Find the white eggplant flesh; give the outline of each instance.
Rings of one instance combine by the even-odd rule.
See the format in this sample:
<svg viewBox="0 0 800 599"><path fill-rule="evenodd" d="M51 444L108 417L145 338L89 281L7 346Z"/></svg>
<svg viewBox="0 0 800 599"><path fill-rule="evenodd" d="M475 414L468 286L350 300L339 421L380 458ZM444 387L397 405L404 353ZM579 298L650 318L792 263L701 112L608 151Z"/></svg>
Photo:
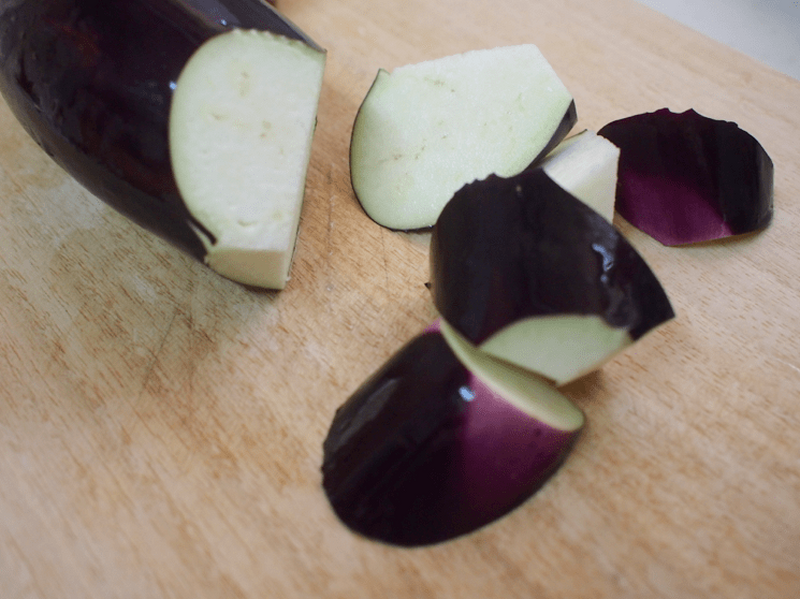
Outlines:
<svg viewBox="0 0 800 599"><path fill-rule="evenodd" d="M584 130L564 140L539 163L540 167L560 186L611 222L614 216L618 166L620 151L618 147L603 137L590 130Z"/></svg>
<svg viewBox="0 0 800 599"><path fill-rule="evenodd" d="M367 214L377 223L392 230L415 230L433 226L444 205L463 185L490 175L509 176L519 173L551 150L569 131L577 118L573 97L535 45L520 45L473 51L397 68L392 73L380 70L357 114L352 133L350 161L352 183L356 196Z"/></svg>
<svg viewBox="0 0 800 599"><path fill-rule="evenodd" d="M522 318L511 326L505 327L480 344L481 350L498 358L546 376L558 385L562 385L591 372L631 345L634 341L626 329L609 325L601 316L580 314L556 315Z"/></svg>
<svg viewBox="0 0 800 599"><path fill-rule="evenodd" d="M288 281L305 189L306 173L310 155L325 61L325 55L301 42L266 32L234 30L207 41L192 57L178 79L172 105L169 131L172 162L178 188L191 213L213 235L213 239L202 235L206 250L205 262L214 270L236 281L260 287L282 289Z"/></svg>
<svg viewBox="0 0 800 599"><path fill-rule="evenodd" d="M486 384L493 391L512 405L532 418L560 431L575 432L583 426L585 419L583 412L571 401L545 379L534 372L528 371L474 346L445 321L441 320L439 324L441 332L453 352L466 367Z"/></svg>
<svg viewBox="0 0 800 599"><path fill-rule="evenodd" d="M0 91L12 112L43 150L91 193L136 223L233 280L247 285L278 289L285 287L294 250L325 61L325 51L272 7L260 0L16 0L0 4Z"/></svg>

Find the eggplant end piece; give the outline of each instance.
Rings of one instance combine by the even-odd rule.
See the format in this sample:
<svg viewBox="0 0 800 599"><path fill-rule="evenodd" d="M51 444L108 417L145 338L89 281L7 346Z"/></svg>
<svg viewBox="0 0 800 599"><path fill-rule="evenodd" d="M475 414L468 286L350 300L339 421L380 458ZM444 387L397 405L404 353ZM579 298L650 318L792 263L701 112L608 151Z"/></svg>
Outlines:
<svg viewBox="0 0 800 599"><path fill-rule="evenodd" d="M300 41L263 31L236 29L210 39L194 53L178 78L171 107L169 133L171 158L178 189L191 214L212 236L198 233L207 249L206 263L217 272L240 283L281 290L287 282L296 240L326 55Z"/></svg>

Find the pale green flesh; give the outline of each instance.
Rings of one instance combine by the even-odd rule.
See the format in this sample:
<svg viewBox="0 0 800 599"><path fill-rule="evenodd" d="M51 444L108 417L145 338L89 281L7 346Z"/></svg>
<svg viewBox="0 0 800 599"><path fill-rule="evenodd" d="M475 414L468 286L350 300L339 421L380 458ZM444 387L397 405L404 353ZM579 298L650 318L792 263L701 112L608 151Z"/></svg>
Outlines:
<svg viewBox="0 0 800 599"><path fill-rule="evenodd" d="M542 161L541 166L548 175L552 179L561 187L605 217L610 223L613 219L615 202L619 153L619 148L606 139L589 130L585 130L564 140Z"/></svg>
<svg viewBox="0 0 800 599"><path fill-rule="evenodd" d="M562 385L590 372L633 343L627 330L610 326L601 317L593 315L559 315L527 318L519 320L497 332L480 345L481 350L501 359L538 373L552 380L558 385Z"/></svg>
<svg viewBox="0 0 800 599"><path fill-rule="evenodd" d="M519 409L540 421L554 428L567 432L576 431L583 426L585 419L583 412L549 382L534 373L519 368L495 358L472 345L442 319L440 326L442 334L455 354L466 368L483 381L495 392Z"/></svg>
<svg viewBox="0 0 800 599"><path fill-rule="evenodd" d="M383 70L379 72L357 115L351 143L351 173L354 190L365 211L376 222L391 229L408 230L433 226L446 202L464 185L492 174L507 176L518 174L530 164L550 141L572 102L572 97L535 45L522 45L475 51L398 68L391 74Z"/></svg>
<svg viewBox="0 0 800 599"><path fill-rule="evenodd" d="M171 108L169 135L172 164L178 188L190 212L216 239L216 244L197 231L207 249L206 263L222 275L242 283L281 290L287 282L297 234L326 55L301 42L261 31L234 30L212 38L201 46L190 59L178 78Z"/></svg>

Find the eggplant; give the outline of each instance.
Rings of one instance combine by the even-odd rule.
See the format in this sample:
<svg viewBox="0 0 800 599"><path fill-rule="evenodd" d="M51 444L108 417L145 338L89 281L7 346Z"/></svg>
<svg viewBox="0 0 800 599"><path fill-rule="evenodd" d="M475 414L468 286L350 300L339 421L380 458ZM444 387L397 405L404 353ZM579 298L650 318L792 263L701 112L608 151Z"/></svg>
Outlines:
<svg viewBox="0 0 800 599"><path fill-rule="evenodd" d="M443 206L462 185L493 173L505 176L516 174L542 158L566 136L577 120L574 99L536 46L520 45L473 51L397 68L392 72L380 69L359 109L353 127L350 149L351 180L356 197L369 217L382 226L395 230L412 230L432 227Z"/></svg>
<svg viewBox="0 0 800 599"><path fill-rule="evenodd" d="M295 243L326 53L266 2L251 0L7 0L0 9L0 90L11 110L35 141L61 166L92 193L135 222L192 255L226 277L248 285L280 289L286 284Z"/></svg>
<svg viewBox="0 0 800 599"><path fill-rule="evenodd" d="M617 192L617 211L631 224L665 245L671 246L710 241L762 230L768 226L773 216L774 165L763 146L750 134L732 122L706 117L691 109L677 114L665 108L651 113L639 114L612 122L601 128L598 133L617 145L621 150Z"/></svg>
<svg viewBox="0 0 800 599"><path fill-rule="evenodd" d="M540 378L492 358L457 339L447 324L438 322L407 343L358 388L337 411L323 445L323 487L336 515L352 530L372 540L405 547L438 544L473 532L509 513L542 487L565 460L585 423L583 413L563 395Z"/></svg>
<svg viewBox="0 0 800 599"><path fill-rule="evenodd" d="M584 130L565 139L554 148L544 159L537 163L554 182L599 213L611 222L614 216L619 155L619 148L609 141L590 130Z"/></svg>
<svg viewBox="0 0 800 599"><path fill-rule="evenodd" d="M486 352L543 375L561 385L591 371L647 333L675 316L669 300L657 277L628 241L600 214L561 188L540 167L509 178L494 176L464 186L444 208L432 232L430 258L432 298L442 318L466 340Z"/></svg>

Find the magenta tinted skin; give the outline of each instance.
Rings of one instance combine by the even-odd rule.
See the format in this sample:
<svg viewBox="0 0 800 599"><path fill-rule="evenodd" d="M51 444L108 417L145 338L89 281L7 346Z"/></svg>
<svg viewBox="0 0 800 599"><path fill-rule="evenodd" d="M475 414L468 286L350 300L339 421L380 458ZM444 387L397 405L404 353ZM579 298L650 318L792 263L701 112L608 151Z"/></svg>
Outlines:
<svg viewBox="0 0 800 599"><path fill-rule="evenodd" d="M5 0L0 7L0 89L13 113L36 142L85 188L132 220L201 260L206 251L196 229L213 241L214 237L191 216L179 193L173 176L168 144L168 120L173 90L179 75L192 53L207 39L237 26L267 30L313 44L272 8L257 0Z"/></svg>
<svg viewBox="0 0 800 599"><path fill-rule="evenodd" d="M368 379L337 411L324 444L323 486L336 515L352 530L371 539L399 546L420 546L443 542L472 532L507 514L542 486L566 457L578 433L555 430L505 402L469 373L452 352L440 333L428 330L409 342Z"/></svg>
<svg viewBox="0 0 800 599"><path fill-rule="evenodd" d="M577 432L558 430L533 418L508 402L489 388L479 379L470 375L467 386L474 394L476 398L466 404L459 440L460 448L461 482L465 488L464 501L468 502L470 511L480 515L504 514L526 499L539 488L560 465L577 437Z"/></svg>
<svg viewBox="0 0 800 599"><path fill-rule="evenodd" d="M760 230L769 225L773 212L773 163L764 149L753 136L739 128L735 123L707 118L692 110L675 114L665 108L654 112L637 115L609 123L598 132L620 148L616 209L628 222L664 244L670 246L708 241Z"/></svg>
<svg viewBox="0 0 800 599"><path fill-rule="evenodd" d="M652 271L626 239L600 215L557 185L539 168L510 178L492 177L463 186L446 205L433 229L430 252L431 274L430 288L435 305L444 319L472 343L479 344L500 330L524 318L565 314L597 315L611 326L624 329L636 340L658 325L675 316L664 290Z"/></svg>

